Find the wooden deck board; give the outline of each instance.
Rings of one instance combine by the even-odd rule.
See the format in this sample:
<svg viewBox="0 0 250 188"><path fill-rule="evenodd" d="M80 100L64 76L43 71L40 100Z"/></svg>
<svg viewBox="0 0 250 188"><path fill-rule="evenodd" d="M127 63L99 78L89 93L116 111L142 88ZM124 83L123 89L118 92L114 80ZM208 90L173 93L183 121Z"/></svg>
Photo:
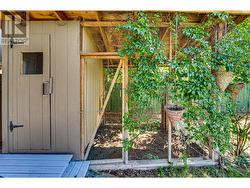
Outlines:
<svg viewBox="0 0 250 188"><path fill-rule="evenodd" d="M84 161L86 162L82 163L82 165L77 175L78 178L85 177L87 173L90 163L89 161Z"/></svg>
<svg viewBox="0 0 250 188"><path fill-rule="evenodd" d="M0 176L5 177L61 177L65 170L68 166L73 156L74 155L68 154L14 154L0 154Z"/></svg>
<svg viewBox="0 0 250 188"><path fill-rule="evenodd" d="M65 161L39 161L39 164L37 160L35 161L19 160L21 161L15 160L10 160L6 161L6 160L4 161L0 160L0 168L6 166L45 166L45 165L49 167L50 167L64 166L65 165Z"/></svg>
<svg viewBox="0 0 250 188"><path fill-rule="evenodd" d="M66 161L71 160L72 156L71 154L39 154L0 154L0 160L4 159L7 160L13 160L17 159L20 160L24 159L35 160L40 160L58 161L63 160L61 161Z"/></svg>
<svg viewBox="0 0 250 188"><path fill-rule="evenodd" d="M88 161L72 161L67 168L63 174L62 177L74 177L78 178L85 177L86 174L88 170L90 162Z"/></svg>

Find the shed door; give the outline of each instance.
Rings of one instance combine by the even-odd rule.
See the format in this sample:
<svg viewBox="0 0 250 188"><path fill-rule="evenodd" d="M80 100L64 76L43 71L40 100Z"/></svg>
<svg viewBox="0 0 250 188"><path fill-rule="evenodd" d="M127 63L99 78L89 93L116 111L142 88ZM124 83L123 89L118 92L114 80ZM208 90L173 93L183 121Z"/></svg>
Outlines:
<svg viewBox="0 0 250 188"><path fill-rule="evenodd" d="M30 34L29 46L21 46L15 45L13 48L13 65L12 95L12 107L10 111L12 112L10 120L12 121L10 125L10 138L13 152L38 152L50 150L51 141L50 134L51 129L50 126L50 98L52 91L52 80L50 77L50 44L49 35L45 34Z"/></svg>

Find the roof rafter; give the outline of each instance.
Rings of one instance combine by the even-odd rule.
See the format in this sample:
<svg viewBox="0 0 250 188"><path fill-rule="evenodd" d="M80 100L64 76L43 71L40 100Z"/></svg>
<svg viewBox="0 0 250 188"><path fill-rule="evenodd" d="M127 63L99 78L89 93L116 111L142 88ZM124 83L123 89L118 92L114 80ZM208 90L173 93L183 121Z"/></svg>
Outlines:
<svg viewBox="0 0 250 188"><path fill-rule="evenodd" d="M66 15L63 11L55 11L54 13L58 20L63 21L68 20L67 16Z"/></svg>
<svg viewBox="0 0 250 188"><path fill-rule="evenodd" d="M122 25L128 23L125 21L85 21L81 22L81 25L85 27L112 27ZM167 22L163 22L157 27L169 27L170 24ZM194 25L199 24L194 22L192 24L192 22L190 23L184 23L181 25Z"/></svg>
<svg viewBox="0 0 250 188"><path fill-rule="evenodd" d="M114 47L113 49L112 46L109 40L108 39L107 35L104 29L99 25L98 28L99 26L99 30L105 46L107 52L108 51L114 51ZM96 17L97 23L100 23L100 19L99 14L100 13L96 12Z"/></svg>

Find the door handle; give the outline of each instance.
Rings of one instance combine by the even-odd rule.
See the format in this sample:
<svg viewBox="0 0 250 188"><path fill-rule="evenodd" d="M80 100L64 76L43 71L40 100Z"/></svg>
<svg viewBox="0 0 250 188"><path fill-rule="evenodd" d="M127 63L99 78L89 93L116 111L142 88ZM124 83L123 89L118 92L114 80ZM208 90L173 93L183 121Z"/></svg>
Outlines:
<svg viewBox="0 0 250 188"><path fill-rule="evenodd" d="M50 77L49 81L47 81L43 82L43 95L48 95L52 94L53 90L53 79L51 78Z"/></svg>
<svg viewBox="0 0 250 188"><path fill-rule="evenodd" d="M14 125L12 121L10 121L10 123L9 127L11 132L15 129L13 128L17 128L24 127L24 125Z"/></svg>
<svg viewBox="0 0 250 188"><path fill-rule="evenodd" d="M50 85L49 81L45 81L44 83L43 81L43 95L49 95L49 85Z"/></svg>

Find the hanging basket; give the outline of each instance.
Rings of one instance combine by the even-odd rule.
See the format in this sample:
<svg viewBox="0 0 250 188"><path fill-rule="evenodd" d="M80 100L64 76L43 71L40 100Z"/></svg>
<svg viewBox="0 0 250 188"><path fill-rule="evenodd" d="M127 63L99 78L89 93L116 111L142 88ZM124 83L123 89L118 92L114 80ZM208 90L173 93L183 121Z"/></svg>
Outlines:
<svg viewBox="0 0 250 188"><path fill-rule="evenodd" d="M169 105L165 106L165 108L166 114L170 121L171 121L172 125L174 125L178 122L182 121L184 119L182 118L184 111L185 113L185 109L186 108L175 105Z"/></svg>
<svg viewBox="0 0 250 188"><path fill-rule="evenodd" d="M213 72L213 74L216 79L216 83L218 86L221 92L224 92L227 87L233 79L233 74L234 73L223 70L221 66L219 66L219 69Z"/></svg>
<svg viewBox="0 0 250 188"><path fill-rule="evenodd" d="M244 83L238 83L234 84L230 84L227 88L227 89L231 94L233 100L237 99L236 98L244 87Z"/></svg>

